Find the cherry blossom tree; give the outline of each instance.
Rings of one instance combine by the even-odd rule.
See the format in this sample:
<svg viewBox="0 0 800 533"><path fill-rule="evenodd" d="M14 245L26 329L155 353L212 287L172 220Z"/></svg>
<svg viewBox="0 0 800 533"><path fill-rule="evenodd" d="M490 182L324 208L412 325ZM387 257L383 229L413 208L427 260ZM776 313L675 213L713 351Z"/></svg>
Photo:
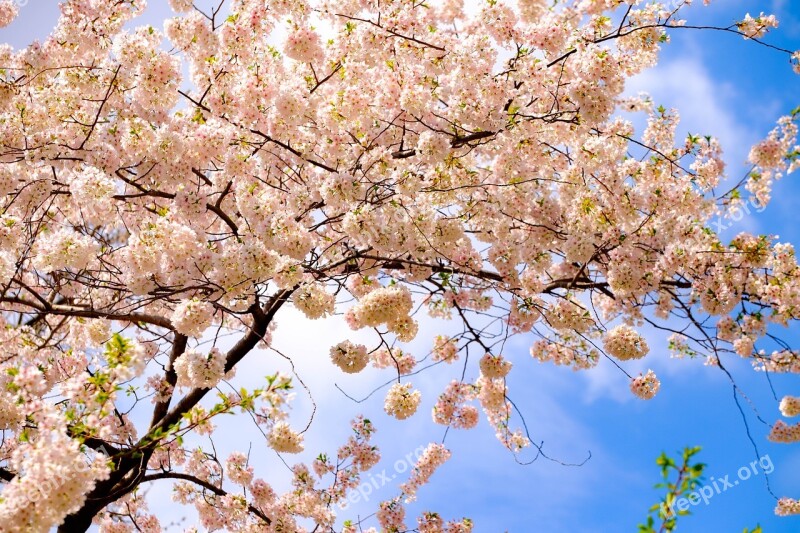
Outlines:
<svg viewBox="0 0 800 533"><path fill-rule="evenodd" d="M232 413L264 432L263 446L288 456L304 449L303 426L288 413L294 377L276 372L256 388L223 388L246 357L269 348L278 317L292 306L314 321L337 314L372 340L320 339L319 354L349 374L374 366L395 382L384 390L386 413L401 420L416 415L421 395L413 380L422 360L452 368L452 382L442 384L432 419L453 430L472 428L484 416L512 453L533 444L508 398L506 377L536 364L503 352L509 335L528 339L533 360L589 371L604 357L624 365L649 353L643 327L668 329L675 354L701 354L724 371L724 357L747 357L758 371L799 372L798 353L771 337L770 326L793 324L800 316L800 272L792 245L744 232L727 242L711 229L711 221L752 201L768 203L773 182L798 167L797 114L787 115L750 153L751 173L725 194L717 190L725 174L719 143L712 136L677 139L678 112L657 107L646 96L624 97L626 80L652 66L673 32L701 29L680 18L689 0L661 3L637 0L490 0L482 2L402 0L224 0L212 11L197 10L190 0L169 0L176 15L159 28L135 26L145 0L64 0L57 26L46 40L18 50L0 45L0 263L3 353L0 357L0 521L5 531L84 531L94 523L104 532L161 530L139 487L172 482L175 502L196 508L202 528L238 531L363 530L471 531L470 519L405 515L404 505L452 454L441 441L430 444L394 497L377 505L373 523L338 525L334 508L381 457L370 440L376 428L354 408L352 437L310 464L292 463L292 490L278 494L267 472L256 472L243 451L224 457L184 444L188 435L214 435L214 418ZM428 354L409 350L425 315L458 322L461 334L437 337ZM737 34L758 47L777 20L765 13L716 30ZM660 382L652 371L630 378L631 393L646 400L657 394ZM800 426L776 423L771 439L800 441ZM16 16L16 3L0 0L0 26ZM800 399L787 397L779 404L783 416L798 415ZM800 501L781 499L778 514L800 513ZM646 117L646 128L636 132L629 114ZM775 48L797 69L798 53Z"/></svg>

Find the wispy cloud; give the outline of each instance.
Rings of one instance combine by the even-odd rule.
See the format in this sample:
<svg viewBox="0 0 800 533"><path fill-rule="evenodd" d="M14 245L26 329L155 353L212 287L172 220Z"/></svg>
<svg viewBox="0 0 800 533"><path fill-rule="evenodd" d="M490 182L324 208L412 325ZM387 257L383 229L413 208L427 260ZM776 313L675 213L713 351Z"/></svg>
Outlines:
<svg viewBox="0 0 800 533"><path fill-rule="evenodd" d="M628 92L635 94L639 92L645 92L651 95L656 105L663 105L668 108L674 107L679 110L681 118L679 133L692 133L698 135L712 134L719 139L725 151L728 165L734 167L740 167L746 159L749 147L757 138L737 117L735 110L735 87L728 83L714 79L706 67L696 59L684 58L666 62L631 79L628 84Z"/></svg>

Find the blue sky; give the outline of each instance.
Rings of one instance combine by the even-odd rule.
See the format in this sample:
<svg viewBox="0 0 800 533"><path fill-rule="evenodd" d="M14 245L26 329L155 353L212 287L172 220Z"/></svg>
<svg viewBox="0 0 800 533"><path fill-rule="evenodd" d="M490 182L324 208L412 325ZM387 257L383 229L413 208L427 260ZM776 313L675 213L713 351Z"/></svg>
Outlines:
<svg viewBox="0 0 800 533"><path fill-rule="evenodd" d="M699 459L708 464L707 476L736 478L738 469L767 454L774 468L769 480L773 494L800 497L800 447L767 443L768 428L742 403L759 455L749 441L726 375L695 360L669 360L665 341L655 335L650 342L651 354L635 371L653 367L662 381L661 393L651 402L636 401L628 392L626 377L608 364L585 374L533 362L528 354L529 339L518 338L506 354L516 365L510 382L511 396L524 414L534 439L542 441L548 454L565 462L582 462L590 451L593 458L580 467L567 467L542 459L528 466L520 466L499 446L485 421L471 432L450 432L446 442L454 456L418 494L425 506L449 518L469 516L476 522L475 532L600 532L633 531L661 494L651 487L659 478L654 458L662 451L673 453L687 445L704 447ZM739 178L746 170L744 163L750 145L767 134L779 116L800 105L800 77L792 73L786 56L723 33L675 30L658 67L631 82L630 91L650 91L656 103L682 110L682 130L718 136L723 142L730 175ZM376 469L394 475L393 464L420 445L442 437L442 430L422 414L407 422L392 421L382 411L381 394L358 406L345 399L330 381L330 373L318 370L329 346L350 333L339 320L315 326L313 339L303 333L308 326L293 313L281 320L275 343L286 353L300 354L297 367L315 393L318 417L306 437L309 458L326 448L330 453L349 432L343 425L355 412L364 412L379 427L376 442L386 458ZM680 520L680 532L737 531L760 524L769 532L800 532L800 518L774 517L774 502L761 473L693 508L691 516ZM689 13L694 24L726 25L746 13L774 12L782 26L769 37L770 42L793 50L800 49L800 4L789 0L757 1L728 0L706 8L694 6ZM800 205L800 187L795 176L776 183L773 203L762 213L749 217L729 229L729 237L742 230L780 235L782 241L800 243L797 210ZM58 10L53 0L32 0L22 9L20 18L10 27L0 31L0 40L20 45L49 33ZM728 367L767 423L778 419L777 403L763 374L756 374L742 361L728 360ZM223 422L222 448L246 450L251 442L258 470L284 467L267 452L260 437L232 424L233 419ZM239 373L242 379L272 373L280 364L274 356L250 357ZM336 377L337 383L354 396L365 394L385 376L374 372L365 383L358 378ZM432 391L450 379L447 369L437 368L417 379L421 389ZM795 376L772 376L772 382L779 398L785 394L800 395L800 383ZM155 487L151 493L155 509L179 519L167 498L169 487ZM366 505L355 505L350 512L365 512L394 494L391 486L376 488ZM432 336L446 331L447 324L428 322L417 345L428 346ZM147 22L155 24L167 14L166 1L152 0ZM309 403L299 390L296 413L300 418L309 412ZM419 411L428 413L435 397L428 393ZM408 516L415 516L423 508L419 502L409 506ZM786 338L800 342L796 329L783 333Z"/></svg>

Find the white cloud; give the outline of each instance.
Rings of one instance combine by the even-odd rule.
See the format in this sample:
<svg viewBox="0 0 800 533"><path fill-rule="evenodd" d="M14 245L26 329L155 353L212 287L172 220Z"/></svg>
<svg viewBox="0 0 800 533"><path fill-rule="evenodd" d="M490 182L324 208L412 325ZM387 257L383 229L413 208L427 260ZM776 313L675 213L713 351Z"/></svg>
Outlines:
<svg viewBox="0 0 800 533"><path fill-rule="evenodd" d="M752 126L751 116L740 110L742 96L737 88L727 81L714 78L706 66L689 53L680 58L669 60L629 80L626 93L633 95L642 92L650 94L655 104L677 109L681 119L677 134L678 143L689 133L696 135L711 135L719 140L724 152L727 179L718 186L717 193L725 192L739 182L751 170L746 160L751 146L766 135L767 131L760 131ZM759 213L752 210L739 221L723 220L723 237L730 237L742 231L760 233ZM747 99L748 112L757 108L761 116L779 115L779 102Z"/></svg>
<svg viewBox="0 0 800 533"><path fill-rule="evenodd" d="M726 161L731 169L739 168L745 162L749 147L756 139L744 123L737 119L734 102L735 88L728 83L714 79L703 64L692 58L683 58L666 62L631 79L628 84L628 93L633 94L645 92L651 95L656 105L678 109L681 119L679 134L692 133L698 135L712 135L720 140L726 155Z"/></svg>

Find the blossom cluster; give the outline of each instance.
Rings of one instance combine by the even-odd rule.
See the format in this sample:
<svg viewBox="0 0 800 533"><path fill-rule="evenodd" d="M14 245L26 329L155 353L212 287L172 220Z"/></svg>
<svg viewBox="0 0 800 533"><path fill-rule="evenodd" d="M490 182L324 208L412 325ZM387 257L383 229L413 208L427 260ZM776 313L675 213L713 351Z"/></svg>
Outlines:
<svg viewBox="0 0 800 533"><path fill-rule="evenodd" d="M344 341L330 348L330 354L332 362L346 373L358 373L366 367L369 361L366 346L352 343L351 341Z"/></svg>
<svg viewBox="0 0 800 533"><path fill-rule="evenodd" d="M300 453L303 449L303 440L302 435L291 429L288 423L284 422L277 422L273 427L268 436L268 442L270 446L278 452L291 453Z"/></svg>
<svg viewBox="0 0 800 533"><path fill-rule="evenodd" d="M225 375L225 366L226 362L225 355L216 348L212 348L207 355L194 350L188 350L178 357L174 364L174 369L177 375L177 384L183 387L214 388Z"/></svg>
<svg viewBox="0 0 800 533"><path fill-rule="evenodd" d="M779 516L787 516L796 515L800 514L800 500L793 499L784 497L779 499L775 509L775 514Z"/></svg>
<svg viewBox="0 0 800 533"><path fill-rule="evenodd" d="M778 21L775 15L766 15L762 12L760 15L754 18L748 12L744 19L736 24L737 27L744 37L752 39L763 37L771 28L778 28Z"/></svg>
<svg viewBox="0 0 800 533"><path fill-rule="evenodd" d="M390 349L386 348L382 348L375 351L370 354L371 360L374 367L381 369L387 368L396 370L399 375L406 375L411 373L418 362L410 352L405 352L396 348Z"/></svg>
<svg viewBox="0 0 800 533"><path fill-rule="evenodd" d="M206 302L193 299L189 299L181 302L176 306L171 316L171 320L177 331L185 335L194 337L199 336L211 325L214 312L214 307L210 302Z"/></svg>
<svg viewBox="0 0 800 533"><path fill-rule="evenodd" d="M442 361L448 363L452 363L458 360L458 349L457 342L453 339L440 335L434 339L434 346L432 352L432 357L434 361Z"/></svg>
<svg viewBox="0 0 800 533"><path fill-rule="evenodd" d="M386 395L384 407L386 413L400 420L405 419L413 415L416 411L421 400L421 392L417 390L412 390L412 383L395 383L390 388Z"/></svg>
<svg viewBox="0 0 800 533"><path fill-rule="evenodd" d="M317 319L325 316L333 312L335 301L335 296L327 292L323 284L317 283L311 283L300 287L293 295L293 301L296 307L300 310L310 319Z"/></svg>
<svg viewBox="0 0 800 533"><path fill-rule="evenodd" d="M405 515L405 507L400 503L399 498L392 500L381 502L377 514L377 518L381 527L381 531L404 531L407 529L404 523Z"/></svg>
<svg viewBox="0 0 800 533"><path fill-rule="evenodd" d="M648 400L654 398L660 387L660 382L652 370L648 370L644 375L640 375L632 379L630 385L631 392L640 399Z"/></svg>
<svg viewBox="0 0 800 533"><path fill-rule="evenodd" d="M642 358L649 352L649 348L643 337L630 326L624 324L615 327L606 333L603 340L605 350L611 355L623 361Z"/></svg>
<svg viewBox="0 0 800 533"><path fill-rule="evenodd" d="M487 353L480 359L479 364L481 374L491 379L504 378L510 371L512 364L500 355L495 355Z"/></svg>
<svg viewBox="0 0 800 533"><path fill-rule="evenodd" d="M784 396L779 404L779 408L782 415L786 417L793 417L800 416L800 398L792 396Z"/></svg>
<svg viewBox="0 0 800 533"><path fill-rule="evenodd" d="M800 423L792 425L788 425L779 419L772 428L768 436L768 439L773 442L782 443L789 443L800 442Z"/></svg>
<svg viewBox="0 0 800 533"><path fill-rule="evenodd" d="M19 7L18 3L13 0L2 0L0 3L0 28L7 26L15 19L18 13Z"/></svg>
<svg viewBox="0 0 800 533"><path fill-rule="evenodd" d="M474 386L453 380L440 395L432 411L432 415L434 422L459 429L469 429L474 427L478 421L478 412L477 408L471 405L466 403L476 398L476 392Z"/></svg>
<svg viewBox="0 0 800 533"><path fill-rule="evenodd" d="M321 59L323 55L323 51L320 44L320 36L310 28L299 28L290 34L287 38L284 50L287 56L297 61L309 63L315 62Z"/></svg>
<svg viewBox="0 0 800 533"><path fill-rule="evenodd" d="M451 452L441 444L431 443L425 450L419 458L413 468L409 480L404 483L400 486L401 490L406 497L405 502L408 503L416 499L416 494L419 487L427 483L435 471L451 457Z"/></svg>
<svg viewBox="0 0 800 533"><path fill-rule="evenodd" d="M410 292L407 287L396 285L389 287L383 287L369 292L360 299L357 304L348 310L346 316L349 325L354 329L384 325L388 326L391 331L397 334L399 339L406 342L415 339L418 329L418 323L409 316L412 306L412 300Z"/></svg>
<svg viewBox="0 0 800 533"><path fill-rule="evenodd" d="M470 533L473 528L473 524L471 520L466 518L460 521L448 521L446 524L439 514L434 512L425 512L417 518L418 529L420 533Z"/></svg>
<svg viewBox="0 0 800 533"><path fill-rule="evenodd" d="M9 532L46 531L54 524L59 523L64 516L79 509L85 500L87 494L97 483L108 476L109 468L103 455L88 459L81 451L78 443L68 437L63 430L52 428L58 418L51 412L48 416L40 418L42 434L36 443L23 443L15 449L9 461L11 468L25 474L15 477L3 490L3 501L0 507L0 521Z"/></svg>

